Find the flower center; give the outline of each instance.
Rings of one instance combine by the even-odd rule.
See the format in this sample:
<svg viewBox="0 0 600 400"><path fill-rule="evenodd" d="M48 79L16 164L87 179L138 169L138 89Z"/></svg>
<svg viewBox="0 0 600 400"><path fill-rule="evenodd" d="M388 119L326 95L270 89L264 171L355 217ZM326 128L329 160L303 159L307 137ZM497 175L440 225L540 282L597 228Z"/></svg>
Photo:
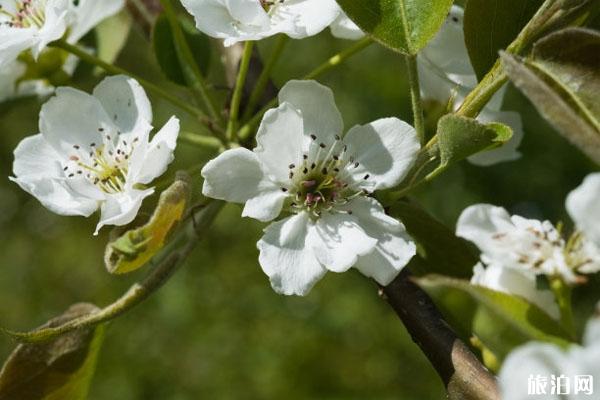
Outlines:
<svg viewBox="0 0 600 400"><path fill-rule="evenodd" d="M40 28L44 25L45 19L45 14L46 0L14 0L14 7L10 10L0 4L0 26L4 25L13 28L28 28L35 27Z"/></svg>
<svg viewBox="0 0 600 400"><path fill-rule="evenodd" d="M289 186L282 187L282 191L288 193L293 200L290 205L290 211L296 213L302 211L308 211L313 217L319 217L323 211L330 211L352 213L343 206L356 197L369 194L366 190L357 186L351 174L351 170L359 167L360 163L355 161L355 157L349 154L347 145L345 145L340 137L336 135L334 141L328 145L319 141L316 135L311 135L311 142L308 152L303 154L300 162L289 164ZM370 175L366 174L363 179L368 180Z"/></svg>
<svg viewBox="0 0 600 400"><path fill-rule="evenodd" d="M266 12L269 12L273 6L284 3L285 0L259 0L261 5Z"/></svg>
<svg viewBox="0 0 600 400"><path fill-rule="evenodd" d="M91 143L87 145L83 145L77 144L73 145L73 153L69 155L68 160L64 166L63 170L67 178L72 179L78 177L83 177L88 181L106 193L111 194L122 192L125 188L126 181L129 168L129 161L136 145L139 140L137 137L130 142L121 138L121 132L117 132L112 134L106 133L104 128L98 129L102 136L102 143Z"/></svg>

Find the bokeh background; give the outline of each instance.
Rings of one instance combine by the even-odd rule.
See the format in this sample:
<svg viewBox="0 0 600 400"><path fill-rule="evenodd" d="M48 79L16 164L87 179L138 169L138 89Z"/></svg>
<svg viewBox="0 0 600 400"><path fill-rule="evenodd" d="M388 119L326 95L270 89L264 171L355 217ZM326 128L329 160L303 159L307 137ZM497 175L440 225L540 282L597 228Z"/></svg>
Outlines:
<svg viewBox="0 0 600 400"><path fill-rule="evenodd" d="M169 283L142 305L110 324L89 399L335 399L443 399L443 386L389 306L377 296L376 285L355 272L327 275L306 298L286 297L275 294L258 265L255 244L265 226L253 220L240 218L241 207L228 205L204 241ZM0 103L0 325L16 329L31 329L63 311L73 302L86 301L102 306L113 301L147 270L121 277L108 275L103 265L102 256L108 232L92 237L96 218L57 217L8 180L12 170L12 151L23 137L36 133L40 103L36 98ZM504 109L520 110L526 134L520 149L524 156L518 161L482 168L463 163L454 167L415 194L427 210L452 227L463 208L478 201L504 206L514 213L570 223L564 209L564 197L595 167L542 120L528 101L513 88L509 88ZM406 75L401 57L375 44L319 80L333 89L347 127L392 115L411 121ZM332 38L328 31L313 38L289 43L273 76L277 85L300 76L351 43ZM160 74L143 33L134 28L117 63L172 89ZM212 154L181 142L171 171L204 163ZM89 67L81 66L74 79L74 85L89 91L97 81ZM155 126L160 126L176 111L155 98ZM0 358L6 359L15 344L0 336ZM268 55L276 39L268 39L258 45L261 54ZM202 182L196 177L194 189L198 196ZM193 122L185 121L185 128L194 131Z"/></svg>

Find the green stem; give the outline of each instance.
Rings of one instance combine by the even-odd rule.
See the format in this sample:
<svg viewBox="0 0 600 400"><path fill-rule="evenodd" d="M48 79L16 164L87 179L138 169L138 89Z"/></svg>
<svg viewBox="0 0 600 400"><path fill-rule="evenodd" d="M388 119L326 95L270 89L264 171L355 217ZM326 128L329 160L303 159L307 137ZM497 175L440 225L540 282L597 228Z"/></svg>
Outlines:
<svg viewBox="0 0 600 400"><path fill-rule="evenodd" d="M207 136L185 131L181 131L178 136L178 140L192 145L209 149L213 150L217 150L223 147L223 143L219 139L212 136Z"/></svg>
<svg viewBox="0 0 600 400"><path fill-rule="evenodd" d="M414 127L417 133L420 142L422 146L425 144L425 133L424 116L421 98L416 56L405 56L409 82L413 114L414 118Z"/></svg>
<svg viewBox="0 0 600 400"><path fill-rule="evenodd" d="M289 39L288 35L280 34L274 48L266 63L263 68L246 106L242 119L243 122L249 119L254 111L268 84L272 71L277 63Z"/></svg>
<svg viewBox="0 0 600 400"><path fill-rule="evenodd" d="M244 47L244 49L238 73L235 87L231 102L229 117L226 134L227 141L230 141L234 138L238 123L240 105L248 72L253 50L253 41L246 41Z"/></svg>
<svg viewBox="0 0 600 400"><path fill-rule="evenodd" d="M307 80L314 79L339 65L370 45L374 42L369 38L364 38L343 51L331 57L306 75L302 79ZM277 98L273 98L240 129L238 135L241 141L248 138L252 132L260 122L265 112L277 105Z"/></svg>
<svg viewBox="0 0 600 400"><path fill-rule="evenodd" d="M194 222L186 244L180 249L166 255L145 279L135 284L122 296L113 303L102 309L92 313L72 320L60 326L44 328L28 332L17 332L0 328L3 333L20 342L31 343L36 343L50 340L74 330L90 327L112 320L125 313L142 302L165 284L179 268L194 249L202 236L206 233L224 204L220 201L212 201L200 211L198 216L192 216Z"/></svg>
<svg viewBox="0 0 600 400"><path fill-rule="evenodd" d="M87 63L98 66L107 72L114 75L121 74L129 76L135 79L143 86L150 91L168 101L179 108L202 120L205 120L205 115L199 110L191 106L182 100L165 91L157 85L138 76L124 69L108 63L83 50L78 47L63 40L52 42L53 47L60 48L76 56L81 60Z"/></svg>
<svg viewBox="0 0 600 400"><path fill-rule="evenodd" d="M572 289L559 277L554 277L550 279L550 285L551 289L554 294L560 313L560 321L565 330L573 336L575 336L576 330L572 310Z"/></svg>
<svg viewBox="0 0 600 400"><path fill-rule="evenodd" d="M196 62L190 47L184 35L176 13L172 5L170 0L160 0L170 24L174 37L174 46L186 80L200 101L203 102L208 111L209 115L214 119L222 124L223 120L215 101L212 97L208 89L201 71Z"/></svg>

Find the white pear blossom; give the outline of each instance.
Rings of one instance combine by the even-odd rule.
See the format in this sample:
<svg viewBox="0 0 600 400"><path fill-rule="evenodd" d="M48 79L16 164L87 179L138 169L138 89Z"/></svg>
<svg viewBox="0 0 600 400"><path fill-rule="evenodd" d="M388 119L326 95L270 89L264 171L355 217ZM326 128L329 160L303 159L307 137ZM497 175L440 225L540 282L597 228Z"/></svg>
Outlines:
<svg viewBox="0 0 600 400"><path fill-rule="evenodd" d="M5 62L0 69L0 102L20 97L36 95L42 97L50 95L55 89L45 77L31 79L26 76L28 64L21 56L29 47L16 53L5 53L0 44L0 65ZM66 3L66 17L55 22L61 24L65 23L67 27L66 38L68 42L75 43L103 20L119 12L124 6L124 0L105 0L101 1L89 0L82 0L75 2L71 0ZM73 55L67 55L61 69L68 77L74 73L79 60ZM27 11L32 12L37 3L33 0L19 3L12 0L8 1L15 4L15 10L21 10L24 19ZM56 54L49 55L51 52L58 53L63 51L56 49L44 49L34 54L36 59L42 59L46 56L56 59ZM4 12L0 10L0 21L9 17L9 12L3 7ZM62 33L49 41L61 38L66 33L61 27ZM0 22L0 31L7 26ZM42 18L40 12L37 18ZM22 17L16 16L17 20ZM0 4L4 3L0 0Z"/></svg>
<svg viewBox="0 0 600 400"><path fill-rule="evenodd" d="M457 223L456 234L474 243L481 250L481 261L486 265L497 265L507 268L529 271L536 275L560 276L567 283L575 283L579 281L575 268L571 265L564 241L560 234L550 222L527 219L516 215L512 216L503 208L485 204L477 204L464 210Z"/></svg>
<svg viewBox="0 0 600 400"><path fill-rule="evenodd" d="M58 88L55 96L42 107L39 124L40 133L23 139L15 150L15 160L13 165L14 181L23 189L38 199L45 207L58 214L89 216L98 209L102 212L95 233L104 225L125 225L134 219L144 198L152 194L155 189L146 186L165 171L172 158L179 130L179 120L174 117L150 140L152 113L150 102L141 86L133 79L123 76L114 76L105 79L95 88L92 95L70 88Z"/></svg>
<svg viewBox="0 0 600 400"><path fill-rule="evenodd" d="M600 380L600 319L597 315L588 322L583 340L583 345L572 345L566 350L554 344L535 342L529 343L518 348L511 352L504 362L499 375L499 382L502 400L528 400L534 397L548 399L581 400L594 398L598 389L597 384ZM556 379L562 376L561 395L553 394L551 379ZM546 378L545 393L535 393L535 381ZM577 389L576 380L592 376L592 384L586 389L582 385Z"/></svg>
<svg viewBox="0 0 600 400"><path fill-rule="evenodd" d="M418 65L422 95L446 105L453 97L455 110L459 107L468 93L477 85L477 78L470 61L464 38L463 25L464 11L460 6L454 5L437 35L432 40L421 52L418 57ZM471 163L482 166L488 166L501 162L515 160L521 156L517 149L522 139L523 129L520 116L517 112L501 111L506 86L503 86L492 98L481 112L477 119L481 122L486 123L493 121L503 123L511 127L513 131L513 136L510 141L501 147L474 155L468 159Z"/></svg>
<svg viewBox="0 0 600 400"><path fill-rule="evenodd" d="M333 36L338 38L352 40L357 40L363 38L365 35L363 31L340 9L340 12L337 18L331 23L330 28L331 32Z"/></svg>
<svg viewBox="0 0 600 400"><path fill-rule="evenodd" d="M313 81L289 81L279 93L279 107L268 111L263 118L256 137L257 146L253 151L243 148L227 150L205 166L201 174L205 178L203 193L209 197L245 204L242 215L265 221L272 221L281 215L285 217L268 226L258 244L260 265L271 281L273 288L279 293L303 295L328 271L342 272L354 267L383 285L388 284L415 254L415 246L401 223L387 215L379 203L369 195L372 191L394 187L403 179L413 164L420 146L414 128L395 118L384 118L365 125L354 127L343 136L343 123L331 90Z"/></svg>
<svg viewBox="0 0 600 400"><path fill-rule="evenodd" d="M471 282L472 284L508 294L521 297L543 310L553 318L558 319L561 315L553 293L548 289L538 289L536 283L536 275L531 271L521 269L509 268L499 264L492 264L485 267L482 263L478 263L474 268L473 275Z"/></svg>
<svg viewBox="0 0 600 400"><path fill-rule="evenodd" d="M181 0L184 6L195 18L197 28L208 35L217 38L225 39L225 45L229 46L239 41L254 40L259 40L276 34L283 33L293 38L298 39L316 35L330 25L339 15L341 11L335 0Z"/></svg>

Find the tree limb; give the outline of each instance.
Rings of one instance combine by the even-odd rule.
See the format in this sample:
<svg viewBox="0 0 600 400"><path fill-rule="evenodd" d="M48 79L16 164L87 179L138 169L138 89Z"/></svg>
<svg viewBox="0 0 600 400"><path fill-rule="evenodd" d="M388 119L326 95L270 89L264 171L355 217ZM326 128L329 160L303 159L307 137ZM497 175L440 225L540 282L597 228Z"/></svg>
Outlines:
<svg viewBox="0 0 600 400"><path fill-rule="evenodd" d="M384 296L400 318L414 341L427 357L445 384L449 400L500 400L499 389L495 378L481 363L464 342L460 340L456 334L443 318L427 294L411 281L409 272L406 268L392 283L382 289Z"/></svg>

